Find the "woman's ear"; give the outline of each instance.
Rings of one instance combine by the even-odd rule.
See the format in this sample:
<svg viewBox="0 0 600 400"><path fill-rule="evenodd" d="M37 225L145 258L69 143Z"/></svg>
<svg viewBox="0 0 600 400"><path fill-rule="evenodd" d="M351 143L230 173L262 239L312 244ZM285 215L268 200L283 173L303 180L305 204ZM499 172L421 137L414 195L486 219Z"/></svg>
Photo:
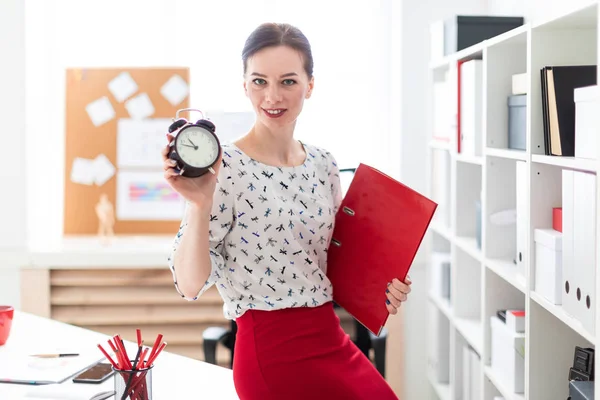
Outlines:
<svg viewBox="0 0 600 400"><path fill-rule="evenodd" d="M311 77L311 78L308 84L308 88L307 93L306 92L305 98L308 99L311 97L314 86L314 77Z"/></svg>

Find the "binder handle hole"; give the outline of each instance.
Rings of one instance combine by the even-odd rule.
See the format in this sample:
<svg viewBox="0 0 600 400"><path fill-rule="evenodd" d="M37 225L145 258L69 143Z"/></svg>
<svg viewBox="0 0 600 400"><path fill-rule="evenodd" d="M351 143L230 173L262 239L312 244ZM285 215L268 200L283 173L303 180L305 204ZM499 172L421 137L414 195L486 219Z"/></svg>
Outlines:
<svg viewBox="0 0 600 400"><path fill-rule="evenodd" d="M570 292L570 288L569 281L565 281L565 290L567 294Z"/></svg>
<svg viewBox="0 0 600 400"><path fill-rule="evenodd" d="M349 215L354 216L355 214L355 212L351 209L346 206L344 206L343 209L344 213L348 214Z"/></svg>
<svg viewBox="0 0 600 400"><path fill-rule="evenodd" d="M589 295L587 295L586 298L586 305L589 310L591 307L591 300Z"/></svg>
<svg viewBox="0 0 600 400"><path fill-rule="evenodd" d="M581 292L580 288L577 288L576 295L578 301L582 300L581 299Z"/></svg>
<svg viewBox="0 0 600 400"><path fill-rule="evenodd" d="M338 247L341 247L341 242L334 238L331 239L331 240L334 245Z"/></svg>

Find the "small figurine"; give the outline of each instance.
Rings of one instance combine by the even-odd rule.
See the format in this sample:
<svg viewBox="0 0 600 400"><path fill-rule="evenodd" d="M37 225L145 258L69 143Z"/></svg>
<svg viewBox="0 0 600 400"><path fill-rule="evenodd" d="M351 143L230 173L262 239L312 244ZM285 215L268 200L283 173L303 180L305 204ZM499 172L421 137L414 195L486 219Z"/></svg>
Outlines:
<svg viewBox="0 0 600 400"><path fill-rule="evenodd" d="M96 214L99 220L98 235L104 244L108 244L110 238L114 237L114 225L115 221L114 208L111 202L110 202L106 193L100 195L100 199L95 208Z"/></svg>

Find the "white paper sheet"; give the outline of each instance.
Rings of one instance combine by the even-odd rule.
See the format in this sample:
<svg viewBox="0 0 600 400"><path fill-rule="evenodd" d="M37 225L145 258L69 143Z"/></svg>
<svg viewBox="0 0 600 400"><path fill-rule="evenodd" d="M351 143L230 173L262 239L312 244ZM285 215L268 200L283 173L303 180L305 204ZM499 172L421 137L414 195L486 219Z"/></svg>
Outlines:
<svg viewBox="0 0 600 400"><path fill-rule="evenodd" d="M103 399L114 399L114 380L110 378L100 384L86 384L82 383L72 384L60 384L46 385L34 387L29 390L24 399L39 400L89 400L98 398ZM98 395L105 393L105 395L100 396Z"/></svg>
<svg viewBox="0 0 600 400"><path fill-rule="evenodd" d="M214 110L206 112L206 117L214 123L216 128L215 132L221 143L226 143L231 142L247 133L252 127L255 121L255 112L233 112Z"/></svg>
<svg viewBox="0 0 600 400"><path fill-rule="evenodd" d="M184 210L184 199L176 192L169 185L164 178L163 171L152 172L130 171L124 171L120 170L117 174L117 199L116 203L117 215L117 219L122 220L181 220Z"/></svg>
<svg viewBox="0 0 600 400"><path fill-rule="evenodd" d="M93 163L94 177L94 181L97 186L101 186L105 184L115 173L115 168L108 158L104 154L100 154L94 159Z"/></svg>
<svg viewBox="0 0 600 400"><path fill-rule="evenodd" d="M80 356L50 359L36 358L25 354L9 353L2 353L0 365L0 381L10 380L17 381L34 381L60 383L78 373L104 359L100 352L86 351L81 353ZM37 354L34 350L31 354Z"/></svg>
<svg viewBox="0 0 600 400"><path fill-rule="evenodd" d="M131 76L128 72L123 72L109 82L108 87L110 91L118 102L121 103L134 94L138 90L138 86Z"/></svg>
<svg viewBox="0 0 600 400"><path fill-rule="evenodd" d="M115 173L115 168L108 158L104 154L100 154L94 159L89 159L78 157L74 159L71 169L70 179L74 183L86 185L91 185L95 184L102 187Z"/></svg>
<svg viewBox="0 0 600 400"><path fill-rule="evenodd" d="M92 122L95 126L99 126L109 121L115 117L115 113L114 109L107 96L104 96L90 103L86 106L86 110Z"/></svg>
<svg viewBox="0 0 600 400"><path fill-rule="evenodd" d="M147 118L154 114L155 110L150 98L147 93L142 93L131 98L125 102L125 106L131 118L136 119L142 119Z"/></svg>
<svg viewBox="0 0 600 400"><path fill-rule="evenodd" d="M117 123L117 164L119 168L128 167L162 167L161 149L167 144L166 134L169 126L173 120L166 118L150 119L141 120L131 119L119 119Z"/></svg>
<svg viewBox="0 0 600 400"><path fill-rule="evenodd" d="M95 178L95 173L93 160L77 157L73 161L71 168L70 180L74 183L86 185L93 185Z"/></svg>
<svg viewBox="0 0 600 400"><path fill-rule="evenodd" d="M180 104L187 96L189 92L189 88L187 83L182 77L175 73L161 88L161 94L174 106Z"/></svg>

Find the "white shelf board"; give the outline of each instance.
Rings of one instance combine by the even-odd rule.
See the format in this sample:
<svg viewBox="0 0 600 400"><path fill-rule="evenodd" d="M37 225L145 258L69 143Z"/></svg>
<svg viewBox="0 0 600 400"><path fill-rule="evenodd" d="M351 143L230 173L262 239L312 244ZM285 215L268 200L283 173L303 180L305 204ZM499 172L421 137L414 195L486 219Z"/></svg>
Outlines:
<svg viewBox="0 0 600 400"><path fill-rule="evenodd" d="M430 370L428 373L428 379L439 399L440 400L450 400L452 399L451 395L451 391L449 383L440 383L434 378L433 374Z"/></svg>
<svg viewBox="0 0 600 400"><path fill-rule="evenodd" d="M535 292L536 291L531 291L530 295L531 299L544 308L569 327L585 339L591 343L595 345L595 340L594 336L590 332L585 329L581 323L567 314L561 306L552 304L542 296Z"/></svg>
<svg viewBox="0 0 600 400"><path fill-rule="evenodd" d="M455 156L455 160L459 162L468 163L476 165L482 165L483 163L483 157L481 156L459 154L458 154Z"/></svg>
<svg viewBox="0 0 600 400"><path fill-rule="evenodd" d="M456 328L460 334L464 337L467 342L477 353L481 355L483 346L482 343L482 324L479 319L461 318L455 318L454 320Z"/></svg>
<svg viewBox="0 0 600 400"><path fill-rule="evenodd" d="M537 155L532 155L532 161L536 163L558 166L559 167L589 172L596 172L597 168L597 160L579 158L571 157L557 156Z"/></svg>
<svg viewBox="0 0 600 400"><path fill-rule="evenodd" d="M494 157L518 160L526 161L527 157L527 153L521 150L507 149L493 148L487 147L485 150L485 155Z"/></svg>
<svg viewBox="0 0 600 400"><path fill-rule="evenodd" d="M496 36L485 41L485 45L488 47L500 45L513 45L519 43L526 44L527 40L527 33L529 29L528 23L513 29L509 31Z"/></svg>
<svg viewBox="0 0 600 400"><path fill-rule="evenodd" d="M439 221L434 220L430 225L431 230L433 231L447 240L451 242L452 240L452 233L449 228Z"/></svg>
<svg viewBox="0 0 600 400"><path fill-rule="evenodd" d="M432 70L448 68L452 64L458 61L462 60L464 61L472 59L481 58L483 53L483 50L486 45L485 41L481 42L452 54L446 56L438 60L436 60L430 63L430 69Z"/></svg>
<svg viewBox="0 0 600 400"><path fill-rule="evenodd" d="M445 141L440 139L435 139L430 140L429 145L430 149L431 148L443 150L448 150L450 149L450 145L449 141Z"/></svg>
<svg viewBox="0 0 600 400"><path fill-rule="evenodd" d="M452 307L449 300L431 292L429 292L429 298L436 306L446 317L450 321L452 321Z"/></svg>
<svg viewBox="0 0 600 400"><path fill-rule="evenodd" d="M525 395L516 393L509 391L502 382L497 378L493 369L489 366L485 366L484 370L485 374L501 394L505 400L525 400Z"/></svg>
<svg viewBox="0 0 600 400"><path fill-rule="evenodd" d="M518 273L517 266L509 259L486 259L484 263L485 263L486 267L492 271L497 275L516 288L525 294L526 292L526 282L525 278L522 274Z"/></svg>
<svg viewBox="0 0 600 400"><path fill-rule="evenodd" d="M456 245L458 247L466 253L480 262L482 261L482 252L477 246L476 237L457 236L454 238L454 242Z"/></svg>

